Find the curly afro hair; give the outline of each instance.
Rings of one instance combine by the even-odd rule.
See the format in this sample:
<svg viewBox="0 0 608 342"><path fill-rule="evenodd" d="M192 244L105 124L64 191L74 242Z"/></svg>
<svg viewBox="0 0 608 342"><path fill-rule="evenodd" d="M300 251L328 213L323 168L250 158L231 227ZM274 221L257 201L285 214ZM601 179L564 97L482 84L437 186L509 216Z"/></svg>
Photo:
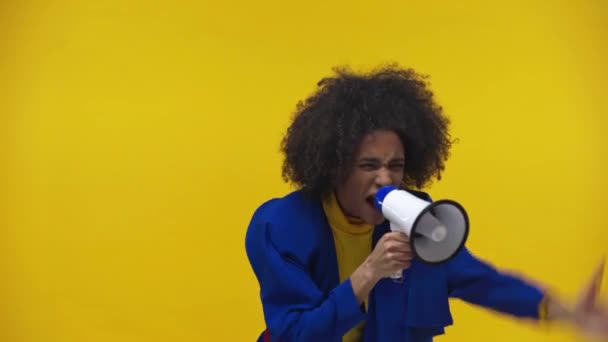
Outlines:
<svg viewBox="0 0 608 342"><path fill-rule="evenodd" d="M423 188L435 177L440 181L452 142L448 131L449 119L443 115L441 106L436 103L426 77L411 69L402 68L395 64L389 64L365 73L356 73L347 67L334 67L335 76L322 79L317 85L318 89L310 97L298 103L293 120L281 142L281 149L285 157L282 169L282 179L298 186L309 196L320 196L332 190L337 183L350 172L359 143L366 134L376 130L392 130L399 136L404 146L405 154L404 186Z"/></svg>

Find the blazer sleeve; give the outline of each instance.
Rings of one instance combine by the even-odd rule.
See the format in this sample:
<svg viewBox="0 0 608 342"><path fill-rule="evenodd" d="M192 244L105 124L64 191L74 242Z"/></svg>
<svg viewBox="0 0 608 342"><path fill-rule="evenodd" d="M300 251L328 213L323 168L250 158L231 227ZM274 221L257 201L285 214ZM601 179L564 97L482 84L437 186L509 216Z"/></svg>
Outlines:
<svg viewBox="0 0 608 342"><path fill-rule="evenodd" d="M541 310L544 294L543 290L522 278L501 272L487 263L475 257L464 247L455 258L448 263L448 289L450 297L459 298L467 302L506 314L522 318L540 319Z"/></svg>
<svg viewBox="0 0 608 342"><path fill-rule="evenodd" d="M357 301L350 280L346 280L328 293L321 291L312 279L303 260L299 260L295 253L291 253L285 246L293 244L293 240L285 244L285 234L273 234L273 224L253 220L249 227L246 239L246 249L250 263L258 280L265 321L271 341L330 341L340 337L366 317Z"/></svg>

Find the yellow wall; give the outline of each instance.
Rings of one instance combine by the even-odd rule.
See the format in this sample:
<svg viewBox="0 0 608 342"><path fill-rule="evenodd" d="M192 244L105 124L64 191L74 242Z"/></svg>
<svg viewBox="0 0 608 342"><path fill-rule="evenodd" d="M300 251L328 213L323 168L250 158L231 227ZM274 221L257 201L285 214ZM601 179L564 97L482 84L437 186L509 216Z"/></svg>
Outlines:
<svg viewBox="0 0 608 342"><path fill-rule="evenodd" d="M458 141L444 179L429 189L435 198L455 198L467 208L473 224L469 247L495 264L517 270L547 283L571 299L607 248L608 230L605 198L607 165L606 147L608 68L605 63L608 8L605 1L490 2L486 1L385 2L321 1L172 1L5 1L0 5L1 116L2 144L0 259L0 340L13 342L132 341L252 341L263 327L257 287L244 253L244 233L251 213L261 201L291 189L280 180L279 141L295 106L334 65L348 63L363 68L394 60L432 76L433 89L453 121L453 132ZM454 301L455 324L440 341L573 341L576 337L567 329L540 329Z"/></svg>

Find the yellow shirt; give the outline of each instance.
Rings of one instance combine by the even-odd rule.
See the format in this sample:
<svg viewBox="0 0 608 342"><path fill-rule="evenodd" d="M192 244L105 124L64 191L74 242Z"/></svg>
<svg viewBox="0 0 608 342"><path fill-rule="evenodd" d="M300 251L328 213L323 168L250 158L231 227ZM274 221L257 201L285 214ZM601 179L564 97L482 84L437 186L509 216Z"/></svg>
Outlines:
<svg viewBox="0 0 608 342"><path fill-rule="evenodd" d="M356 219L346 217L340 207L333 193L323 199L323 207L334 237L336 251L340 282L344 282L354 271L369 255L371 251L373 226ZM364 321L346 333L343 337L343 342L361 342L363 338ZM365 304L367 307L367 300Z"/></svg>

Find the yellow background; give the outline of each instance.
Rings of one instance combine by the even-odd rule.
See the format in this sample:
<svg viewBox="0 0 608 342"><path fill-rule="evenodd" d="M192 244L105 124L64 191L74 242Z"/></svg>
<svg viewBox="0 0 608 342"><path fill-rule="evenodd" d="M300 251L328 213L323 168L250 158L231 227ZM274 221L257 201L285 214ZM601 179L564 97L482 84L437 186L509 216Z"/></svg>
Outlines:
<svg viewBox="0 0 608 342"><path fill-rule="evenodd" d="M265 199L283 194L292 189L280 179L279 143L297 101L309 94L334 65L349 64L361 69L392 60L431 75L432 86L452 121L456 143L443 180L428 189L435 198L453 198L464 204L472 220L469 248L493 263L539 279L571 301L607 248L608 237L606 129L608 74L607 58L608 8L606 1L433 1L298 1L27 1L8 0L0 3L0 141L1 145L0 266L0 340L12 342L132 341L253 341L263 328L257 285L244 252L244 235L251 212ZM456 323L440 341L576 341L576 335L567 328L540 328L455 301L452 306Z"/></svg>

